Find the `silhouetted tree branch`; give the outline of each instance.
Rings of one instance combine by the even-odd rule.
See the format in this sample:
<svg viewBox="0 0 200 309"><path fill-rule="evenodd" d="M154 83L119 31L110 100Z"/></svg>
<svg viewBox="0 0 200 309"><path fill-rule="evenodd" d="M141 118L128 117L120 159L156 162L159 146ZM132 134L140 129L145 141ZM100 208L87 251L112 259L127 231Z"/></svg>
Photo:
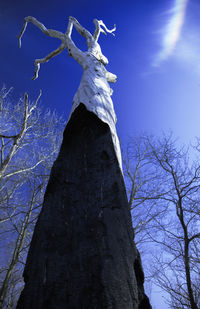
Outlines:
<svg viewBox="0 0 200 309"><path fill-rule="evenodd" d="M142 251L147 252L151 246L156 248L155 260L150 270L153 281L169 294L171 300L169 301L172 308L185 308L197 309L200 301L200 294L199 289L196 284L200 279L200 261L198 252L200 247L200 235L198 226L200 217L199 199L200 187L200 167L199 160L192 162L189 159L189 150L178 146L171 134L157 139L147 136L140 137L139 139L132 139L128 145L126 157L124 157L125 175L127 179L127 185L129 196L129 204L132 210L133 222L135 228L136 242ZM199 156L197 145L193 150Z"/></svg>
<svg viewBox="0 0 200 309"><path fill-rule="evenodd" d="M58 117L55 112L45 111L44 113L38 104L41 93L33 103L29 101L27 94L15 104L10 102L11 89L7 91L4 86L0 95L0 240L0 244L3 254L0 266L0 307L14 309L18 296L23 284L22 272L34 225L42 203L44 192L50 172L51 166L56 155L61 141L64 124L62 118Z"/></svg>

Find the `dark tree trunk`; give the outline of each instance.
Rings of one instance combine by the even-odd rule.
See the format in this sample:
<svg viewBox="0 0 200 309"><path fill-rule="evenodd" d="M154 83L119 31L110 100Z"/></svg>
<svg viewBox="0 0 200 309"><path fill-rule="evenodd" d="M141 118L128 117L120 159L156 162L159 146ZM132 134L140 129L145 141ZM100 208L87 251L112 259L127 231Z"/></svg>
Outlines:
<svg viewBox="0 0 200 309"><path fill-rule="evenodd" d="M43 207L36 225L24 273L25 286L18 303L17 309L62 309L66 308L73 309L106 309L110 308L117 309L146 309L151 308L148 299L144 294L143 285L144 278L139 256L134 244L131 220L123 179L114 149L110 130L107 124L103 123L95 114L87 111L84 105L80 104L73 114L65 130L63 141L59 155L53 166L49 182L46 191Z"/></svg>

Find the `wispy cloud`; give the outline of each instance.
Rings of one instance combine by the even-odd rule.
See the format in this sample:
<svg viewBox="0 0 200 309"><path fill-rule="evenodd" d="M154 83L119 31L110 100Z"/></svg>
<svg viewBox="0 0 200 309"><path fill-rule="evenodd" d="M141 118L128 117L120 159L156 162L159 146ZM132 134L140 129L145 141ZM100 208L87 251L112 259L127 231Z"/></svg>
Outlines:
<svg viewBox="0 0 200 309"><path fill-rule="evenodd" d="M159 52L154 61L153 66L158 66L170 56L174 50L179 39L184 21L187 4L188 0L175 0L175 2L174 6L171 11L171 16L163 32L162 43L161 51Z"/></svg>
<svg viewBox="0 0 200 309"><path fill-rule="evenodd" d="M198 29L194 28L190 28L186 30L186 32L177 45L176 51L173 55L173 59L177 59L175 60L188 67L190 71L194 72L200 75L200 39Z"/></svg>

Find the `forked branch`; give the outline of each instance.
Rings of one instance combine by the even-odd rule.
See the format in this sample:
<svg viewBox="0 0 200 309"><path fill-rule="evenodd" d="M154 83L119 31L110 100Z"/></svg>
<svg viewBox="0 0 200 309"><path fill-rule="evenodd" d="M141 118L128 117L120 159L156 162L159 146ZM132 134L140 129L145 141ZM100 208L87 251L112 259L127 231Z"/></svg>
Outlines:
<svg viewBox="0 0 200 309"><path fill-rule="evenodd" d="M28 101L28 95L29 94L25 93L24 102L25 107L24 110L23 120L20 131L17 135L12 136L6 135L8 136L2 135L0 135L0 137L13 139L13 143L11 148L4 160L2 160L0 168L0 179L3 177L7 177L13 174L6 175L8 176L4 175L4 174L11 160L20 147L20 143L21 141L24 137L26 133L28 124L29 117L30 117L33 111L36 107L42 93L40 89L40 93L34 103L32 107L29 110ZM23 172L23 171L24 170L20 171Z"/></svg>
<svg viewBox="0 0 200 309"><path fill-rule="evenodd" d="M45 35L56 38L60 39L62 42L62 43L57 49L53 51L45 57L40 59L36 59L35 62L35 73L33 78L31 79L35 80L38 76L38 73L40 68L40 64L43 63L47 62L52 58L56 56L62 52L65 48L66 46L64 43L65 35L61 32L55 30L49 29L48 29L40 22L35 18L31 16L29 16L24 19L24 24L20 33L18 37L19 44L19 48L21 48L21 40L24 33L26 29L28 22L30 22L32 23L42 31Z"/></svg>
<svg viewBox="0 0 200 309"><path fill-rule="evenodd" d="M79 23L77 19L71 16L69 18L69 22L66 34L67 34L67 36L71 38L72 28L73 30L73 24L79 34L84 37L88 40L92 40L93 38L91 33Z"/></svg>
<svg viewBox="0 0 200 309"><path fill-rule="evenodd" d="M94 23L96 28L94 35L94 38L97 43L99 36L101 32L106 35L106 31L107 33L111 33L114 37L115 34L112 32L116 31L116 25L114 25L114 26L110 31L103 22L104 21L100 20L94 19Z"/></svg>
<svg viewBox="0 0 200 309"><path fill-rule="evenodd" d="M113 29L109 30L103 22L104 21L95 19L94 18L95 30L94 36L78 22L75 18L70 16L66 33L63 33L52 29L48 29L40 22L36 18L29 16L24 19L24 23L20 33L18 37L19 47L21 47L21 42L22 38L27 26L28 22L30 22L38 28L46 35L51 37L60 39L62 43L58 48L50 53L46 57L39 59L35 59L35 73L32 79L34 80L38 77L38 73L40 68L40 64L47 62L51 59L59 54L66 48L68 49L70 55L72 55L74 59L80 63L81 54L82 52L78 49L74 43L71 38L72 31L74 26L79 34L85 38L86 38L88 47L95 49L96 45L95 45L98 40L99 36L101 32L105 34L108 33L115 34L113 33L116 29L116 26L114 25ZM72 48L74 52L72 54Z"/></svg>

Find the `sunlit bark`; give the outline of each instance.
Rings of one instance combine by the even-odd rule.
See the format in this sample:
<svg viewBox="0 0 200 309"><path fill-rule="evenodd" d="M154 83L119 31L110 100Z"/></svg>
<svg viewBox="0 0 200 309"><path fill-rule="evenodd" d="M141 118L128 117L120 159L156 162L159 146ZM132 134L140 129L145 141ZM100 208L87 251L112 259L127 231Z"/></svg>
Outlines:
<svg viewBox="0 0 200 309"><path fill-rule="evenodd" d="M105 34L107 32L112 34L116 30L116 26L110 30L106 27L102 20L94 19L95 31L93 35L86 29L73 17L69 17L69 20L66 33L63 33L52 29L48 29L34 17L29 16L24 19L24 25L18 37L19 41L19 47L21 47L21 40L27 26L28 22L32 23L42 31L46 35L61 40L61 44L57 49L53 51L44 58L35 60L35 74L33 79L37 78L41 63L47 62L54 57L59 54L65 49L68 49L68 54L74 58L83 68L83 75L77 92L74 97L70 117L79 104L83 103L88 110L96 114L101 120L109 125L112 135L115 150L121 170L122 172L122 165L121 152L118 138L115 127L117 118L116 117L111 96L113 92L108 83L115 83L117 78L115 74L107 71L105 67L108 63L108 59L103 54L100 46L97 41L101 32ZM79 34L85 38L88 47L88 51L84 52L77 48L71 37L73 28L74 26Z"/></svg>

